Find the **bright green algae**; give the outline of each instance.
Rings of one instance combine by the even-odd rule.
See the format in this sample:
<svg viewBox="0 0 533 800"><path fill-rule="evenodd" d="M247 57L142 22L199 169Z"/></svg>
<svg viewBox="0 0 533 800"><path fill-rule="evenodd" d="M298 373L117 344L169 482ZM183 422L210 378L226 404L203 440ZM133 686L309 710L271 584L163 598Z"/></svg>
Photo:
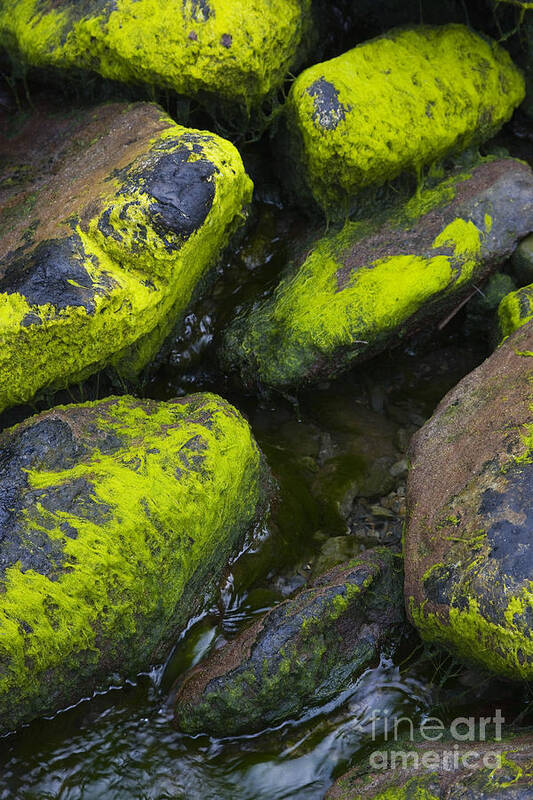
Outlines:
<svg viewBox="0 0 533 800"><path fill-rule="evenodd" d="M317 239L300 262L293 263L271 297L232 324L225 338L225 358L230 367L239 367L246 384L258 380L272 387L288 387L335 375L358 360L365 359L439 314L443 317L471 288L472 284L486 276L498 258L510 254L521 235L533 225L529 199L533 190L533 177L527 166L513 160L489 161L422 192L388 216L364 222L347 222L341 231ZM526 209L520 219L513 222L518 208Z"/></svg>
<svg viewBox="0 0 533 800"><path fill-rule="evenodd" d="M0 445L7 458L15 452L27 453L10 471L18 492L5 485L14 512L3 519L1 563L5 567L0 582L0 728L4 731L40 714L56 710L108 685L114 673L122 679L163 660L178 631L200 610L206 595L252 524L266 508L269 486L266 468L246 422L232 406L217 396L204 394L173 402L140 401L129 397L55 408L2 433ZM20 558L9 565L14 547ZM38 445L32 451L32 436Z"/></svg>
<svg viewBox="0 0 533 800"><path fill-rule="evenodd" d="M508 294L507 296L503 298L498 308L498 318L501 335L505 338L524 325L533 318L533 283Z"/></svg>
<svg viewBox="0 0 533 800"><path fill-rule="evenodd" d="M236 104L249 111L280 86L288 70L295 61L309 24L310 0L265 0L251 4L245 0L142 0L95 0L81 4L71 0L58 3L47 0L4 0L0 14L0 41L31 65L59 67L66 70L76 66L92 70L107 78L129 83L139 83L170 88L180 93L196 96L206 93L226 103L229 111Z"/></svg>
<svg viewBox="0 0 533 800"><path fill-rule="evenodd" d="M102 106L87 117L88 130L109 113L112 118L111 129L88 144L86 152L87 171L77 186L73 156L66 159L65 174L54 175L39 187L41 208L37 205L34 213L45 214L48 201L55 210L53 244L62 247L71 266L82 271L90 289L90 304L71 305L68 298L59 308L53 290L36 304L24 289L0 292L0 408L28 401L43 388L62 386L84 378L105 366L113 364L122 375L133 376L154 356L170 328L180 319L237 225L242 223L253 188L234 145L210 133L193 131L174 124L156 105ZM200 216L194 225L188 225L187 194L173 196L173 187L185 183L193 199L201 187L212 188L212 197L190 206ZM91 172L92 159L117 147L117 169L111 169ZM24 247L14 272L22 273L49 240ZM116 140L130 131L133 151L122 164L130 142L117 146ZM68 217L60 201L74 195ZM68 278L64 286L80 285L80 279ZM54 279L55 263L50 259L49 275ZM37 233L46 226L38 219Z"/></svg>
<svg viewBox="0 0 533 800"><path fill-rule="evenodd" d="M354 195L366 186L385 183L406 170L418 170L452 152L489 138L507 121L524 96L524 79L506 52L494 42L487 41L460 24L438 27L422 26L408 30L399 29L365 43L333 59L305 70L293 84L287 105L287 126L291 143L292 168L300 177L317 204L333 216L342 216Z"/></svg>

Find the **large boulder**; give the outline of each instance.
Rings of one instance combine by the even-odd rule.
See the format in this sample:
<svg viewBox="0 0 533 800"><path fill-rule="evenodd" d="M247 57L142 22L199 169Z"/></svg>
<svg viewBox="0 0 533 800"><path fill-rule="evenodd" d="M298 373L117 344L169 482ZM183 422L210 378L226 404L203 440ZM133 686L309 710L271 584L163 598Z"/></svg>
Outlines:
<svg viewBox="0 0 533 800"><path fill-rule="evenodd" d="M14 132L4 118L0 138L0 359L0 408L27 401L45 387L60 387L83 378L105 366L114 365L122 374L133 375L153 357L170 328L179 320L209 269L213 266L251 198L252 186L235 147L217 135L180 128L154 104L105 104L95 109L64 114L36 112Z"/></svg>
<svg viewBox="0 0 533 800"><path fill-rule="evenodd" d="M340 232L319 237L293 261L274 293L232 324L225 337L223 356L228 369L239 369L245 384L261 383L278 388L290 387L336 375L355 363L382 351L402 337L443 320L514 250L518 241L533 229L533 173L525 163L509 159L483 161L467 173L458 174L423 192L387 216L346 224Z"/></svg>
<svg viewBox="0 0 533 800"><path fill-rule="evenodd" d="M288 157L284 167L300 199L311 198L331 216L343 217L349 209L351 199L365 186L385 184L406 170L415 170L490 137L509 119L524 97L524 79L505 50L463 26L453 24L441 27L421 26L410 29L396 29L376 39L364 43L329 61L317 64L304 71L293 84L286 107L286 135L288 139Z"/></svg>
<svg viewBox="0 0 533 800"><path fill-rule="evenodd" d="M179 728L189 733L207 732L214 735L226 736L259 730L298 716L309 706L318 705L332 699L366 668L378 660L385 647L390 653L404 629L404 618L401 600L401 569L397 559L386 549L376 549L329 571L295 597L275 607L237 637L187 674L179 688L175 703L175 717Z"/></svg>
<svg viewBox="0 0 533 800"><path fill-rule="evenodd" d="M0 733L44 713L52 712L164 660L179 631L201 610L205 596L241 545L242 538L265 510L270 486L267 469L246 422L232 406L215 395L201 394L166 403L125 397L56 408L32 418L0 434Z"/></svg>
<svg viewBox="0 0 533 800"><path fill-rule="evenodd" d="M440 643L457 656L512 679L533 679L533 550L531 534L533 512L533 321L512 334L484 363L465 378L444 399L431 419L413 438L407 496L407 524L405 534L405 599L410 618L426 641Z"/></svg>
<svg viewBox="0 0 533 800"><path fill-rule="evenodd" d="M214 100L227 118L234 122L238 111L258 108L264 99L280 88L288 70L296 65L301 47L307 38L310 21L310 0L261 0L252 4L246 0L102 0L25 0L3 0L0 10L0 43L15 57L32 66L61 68L68 74L75 68L94 71L104 77L124 82L172 89L179 93L205 100L212 106Z"/></svg>
<svg viewBox="0 0 533 800"><path fill-rule="evenodd" d="M402 741L382 749L376 747L370 758L370 763L356 767L337 780L326 796L326 800L533 800L533 737L530 732L495 740L489 739L480 741L434 740L438 734L428 726L426 734L429 740L418 737L415 741ZM463 733L464 727L458 729Z"/></svg>

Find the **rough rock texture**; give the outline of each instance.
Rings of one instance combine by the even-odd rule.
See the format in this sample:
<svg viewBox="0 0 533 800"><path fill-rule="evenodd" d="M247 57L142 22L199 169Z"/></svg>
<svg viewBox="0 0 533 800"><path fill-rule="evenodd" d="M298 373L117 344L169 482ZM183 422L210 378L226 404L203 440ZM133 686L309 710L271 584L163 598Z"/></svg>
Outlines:
<svg viewBox="0 0 533 800"><path fill-rule="evenodd" d="M401 607L401 572L397 560L386 549L376 549L315 579L311 587L274 608L233 641L214 653L203 663L186 675L177 695L175 710L176 722L182 730L192 733L203 731L224 736L258 730L298 716L307 706L318 705L332 698L365 668L378 658L383 648L392 648L403 629L404 619Z"/></svg>
<svg viewBox="0 0 533 800"><path fill-rule="evenodd" d="M235 117L235 104L247 110L259 106L262 100L281 85L288 70L295 62L309 25L310 0L261 0L252 4L244 0L83 0L3 0L0 10L0 44L30 65L92 70L107 78L129 83L139 83L170 88L185 95L222 101L228 115Z"/></svg>
<svg viewBox="0 0 533 800"><path fill-rule="evenodd" d="M269 486L268 472L246 422L230 404L214 395L200 394L167 403L125 397L54 408L0 434L0 733L45 712L51 712L163 660L178 631L201 609L206 595L256 519L265 511Z"/></svg>
<svg viewBox="0 0 533 800"><path fill-rule="evenodd" d="M38 112L13 131L3 117L0 135L0 408L27 401L43 387L68 385L112 363L122 374L135 374L154 355L171 326L181 317L207 271L212 267L250 199L252 187L236 148L221 137L176 126L155 104L107 104L92 110L57 114Z"/></svg>
<svg viewBox="0 0 533 800"><path fill-rule="evenodd" d="M445 397L430 421L413 437L407 497L408 512L404 546L406 568L405 597L409 615L425 640L440 643L466 661L475 661L503 676L524 680L533 678L533 549L531 545L533 466L533 321L512 334L498 350Z"/></svg>
<svg viewBox="0 0 533 800"><path fill-rule="evenodd" d="M388 217L346 224L340 232L317 239L301 258L292 263L272 296L235 321L226 334L223 354L227 368L240 370L244 382L252 386L257 380L272 387L289 387L334 375L396 343L399 338L440 321L514 251L517 242L533 229L533 173L526 164L509 159L485 161L466 173L447 179L435 188L424 190Z"/></svg>
<svg viewBox="0 0 533 800"><path fill-rule="evenodd" d="M498 318L499 326L502 337L506 337L525 324L533 318L533 283L508 294L502 300L498 308Z"/></svg>
<svg viewBox="0 0 533 800"><path fill-rule="evenodd" d="M293 84L286 108L286 124L289 145L288 177L294 183L300 199L308 195L331 216L343 218L354 195L365 186L385 183L406 170L418 170L450 153L487 139L508 119L524 97L524 79L506 52L495 43L487 41L460 24L439 27L421 26L411 29L397 29L357 47L329 61L317 64L304 71Z"/></svg>
<svg viewBox="0 0 533 800"><path fill-rule="evenodd" d="M533 800L533 737L528 733L498 741L473 742L433 741L400 742L389 749L383 748L388 764L393 763L396 767L380 770L372 770L368 765L355 768L337 780L326 796L327 800ZM402 753L416 753L419 760L418 766L413 766L413 755L403 767ZM454 757L457 757L458 767L455 767Z"/></svg>

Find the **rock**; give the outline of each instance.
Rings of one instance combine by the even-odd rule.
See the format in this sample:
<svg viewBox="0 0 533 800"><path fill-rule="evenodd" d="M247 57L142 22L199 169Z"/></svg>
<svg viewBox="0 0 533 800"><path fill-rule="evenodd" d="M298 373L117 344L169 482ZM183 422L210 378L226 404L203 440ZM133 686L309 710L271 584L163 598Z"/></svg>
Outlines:
<svg viewBox="0 0 533 800"><path fill-rule="evenodd" d="M533 796L533 736L528 732L496 741L425 741L419 738L413 742L403 741L375 750L367 763L353 769L337 780L326 796L326 800L415 800L436 800L440 798L450 800L531 800ZM431 731L428 723L426 736L438 737L438 731Z"/></svg>
<svg viewBox="0 0 533 800"><path fill-rule="evenodd" d="M245 384L253 386L259 381L268 387L287 388L333 376L396 343L398 339L443 320L447 314L468 298L483 279L514 251L517 241L533 229L533 174L527 164L509 159L483 161L469 172L453 176L432 189L425 190L389 215L362 222L346 223L341 231L318 238L289 268L272 296L235 321L226 332L223 357L227 369L238 369Z"/></svg>
<svg viewBox="0 0 533 800"><path fill-rule="evenodd" d="M380 656L382 648L391 647L403 631L403 614L401 608L401 579L398 561L385 549L366 552L360 557L325 574L294 598L280 603L235 639L209 657L185 676L176 697L175 718L180 729L189 733L204 731L214 735L230 736L258 730L298 716L307 706L319 705L331 699Z"/></svg>
<svg viewBox="0 0 533 800"><path fill-rule="evenodd" d="M36 112L13 134L5 125L0 141L0 338L0 409L27 401L45 387L61 387L84 378L107 365L113 365L122 375L133 376L154 356L168 331L180 318L242 216L243 206L250 201L252 186L234 146L217 136L179 127L154 104L106 104L91 110L60 114Z"/></svg>
<svg viewBox="0 0 533 800"><path fill-rule="evenodd" d="M512 256L511 263L513 269L513 273L516 279L521 286L529 284L533 282L533 233L521 241Z"/></svg>
<svg viewBox="0 0 533 800"><path fill-rule="evenodd" d="M495 272L476 293L468 303L466 309L465 335L469 337L486 333L490 342L495 346L499 343L501 337L494 322L497 310L502 300L517 288L511 276L502 272Z"/></svg>
<svg viewBox="0 0 533 800"><path fill-rule="evenodd" d="M483 364L466 377L442 401L431 420L413 437L407 496L407 522L404 545L406 570L405 597L409 614L424 640L443 644L448 651L470 663L477 663L501 676L528 680L533 677L533 596L530 589L533 578L533 549L531 545L533 466L533 359L533 321L513 333Z"/></svg>
<svg viewBox="0 0 533 800"><path fill-rule="evenodd" d="M501 301L498 308L498 316L499 328L501 336L505 338L524 325L533 318L533 283L508 294Z"/></svg>
<svg viewBox="0 0 533 800"><path fill-rule="evenodd" d="M167 88L209 104L211 110L224 111L227 119L234 122L239 111L248 112L281 87L289 67L297 65L300 48L307 38L310 21L310 0L262 0L253 4L239 0L122 0L118 3L113 0L31 0L21 3L16 0L4 0L0 12L0 43L17 58L32 66L59 68L69 75L76 68L93 71L106 78L128 83Z"/></svg>
<svg viewBox="0 0 533 800"><path fill-rule="evenodd" d="M54 408L0 434L0 733L42 714L53 712L163 661L180 630L201 610L206 592L212 588L241 544L243 536L265 510L269 486L268 472L246 422L230 404L214 395L200 394L167 403L125 397Z"/></svg>
<svg viewBox="0 0 533 800"><path fill-rule="evenodd" d="M461 25L454 24L438 27L420 26L409 29L395 29L380 37L364 43L329 61L317 64L304 71L293 84L286 107L286 125L289 151L286 172L301 200L311 198L330 216L343 218L350 207L350 201L364 187L384 184L407 170L416 170L492 136L511 116L524 97L524 80L507 53L495 43L488 41Z"/></svg>

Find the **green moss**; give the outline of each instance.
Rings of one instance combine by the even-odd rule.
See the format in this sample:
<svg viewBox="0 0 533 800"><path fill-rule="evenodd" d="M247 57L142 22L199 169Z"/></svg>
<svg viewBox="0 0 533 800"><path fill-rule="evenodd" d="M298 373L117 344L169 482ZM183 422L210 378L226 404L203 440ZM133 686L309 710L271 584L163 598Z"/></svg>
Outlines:
<svg viewBox="0 0 533 800"><path fill-rule="evenodd" d="M63 553L63 565L54 579L16 563L8 567L0 584L0 705L1 729L11 728L25 719L75 701L100 686L106 686L114 671L123 678L162 660L175 635L200 608L207 587L214 582L265 500L265 477L262 462L248 425L230 405L213 395L196 395L185 401L173 403L142 402L126 397L46 412L42 417L70 420L86 451L71 468L58 471L29 468L27 491L35 493L36 501L19 513L18 523L29 533L43 529L51 541L58 541ZM53 501L81 478L87 483L86 495L67 504ZM92 445L95 430L104 431L121 445L109 454ZM33 419L4 434L4 441L35 423ZM77 533L74 537L65 535L65 523Z"/></svg>
<svg viewBox="0 0 533 800"><path fill-rule="evenodd" d="M425 602L418 608L413 597L408 598L408 604L411 617L422 637L426 641L453 647L454 652L468 662L472 660L472 653L475 653L476 660L493 672L514 679L529 680L531 676L531 664L533 660L533 638L518 624L517 619L533 608L533 581L517 595L510 596L504 614L505 624L499 624L490 620L481 613L478 601L474 596L464 597L465 608L451 607L446 615L439 615L425 610Z"/></svg>
<svg viewBox="0 0 533 800"><path fill-rule="evenodd" d="M73 0L58 4L36 0L4 0L0 12L0 41L12 48L14 43L26 61L31 65L59 67L66 70L76 67L94 70L104 77L129 83L138 83L169 88L186 95L214 95L228 104L228 112L235 103L248 110L259 105L264 98L280 86L306 35L309 15L310 0L273 0L252 4L244 0L187 0L177 3L173 0L120 0L79 4Z"/></svg>
<svg viewBox="0 0 533 800"><path fill-rule="evenodd" d="M452 151L458 151L490 137L509 117L524 98L524 78L502 48L460 25L437 27L420 26L410 30L397 30L365 43L329 61L313 66L302 73L292 86L287 106L287 127L292 135L292 156L315 202L333 215L342 215L354 195L366 186L385 183L406 170L417 170L440 159Z"/></svg>
<svg viewBox="0 0 533 800"><path fill-rule="evenodd" d="M503 341L516 330L524 325L533 318L533 284L516 290L503 298L498 308L498 318L501 336L503 337Z"/></svg>
<svg viewBox="0 0 533 800"><path fill-rule="evenodd" d="M212 134L194 132L176 125L160 111L162 131L152 140L145 153L107 183L109 190L90 205L90 212L75 220L75 242L71 258L83 267L93 284L93 310L89 313L84 306L72 306L57 310L52 303L36 306L17 293L0 293L0 333L3 345L0 355L0 408L27 401L45 387L60 387L80 380L111 363L121 375L133 376L154 356L171 327L181 318L204 277L213 266L236 226L243 220L244 208L251 200L252 184L245 172L238 152L229 142ZM214 198L211 208L203 223L186 238L168 229L162 233L155 221L152 207L154 200L145 184L145 170L159 159L178 151L187 153L188 164L203 158L213 165Z"/></svg>
<svg viewBox="0 0 533 800"><path fill-rule="evenodd" d="M403 332L409 323L422 309L429 316L435 302L440 303L448 295L454 295L472 281L481 262L482 243L492 226L492 218L485 215L486 230L480 229L470 220L458 218L443 226L440 232L420 251L420 239L413 235L412 253L392 255L372 260L363 248L367 262L348 270L352 251L357 255L358 243L379 229L372 223L348 222L340 232L319 239L298 269L290 272L281 282L271 298L259 305L230 329L226 337L226 354L228 363L242 366L245 379L258 377L265 384L278 387L290 386L324 373L334 374L356 360L376 352ZM425 214L454 196L458 184L470 176L463 175L425 192L407 204L389 226L416 230L421 209Z"/></svg>

